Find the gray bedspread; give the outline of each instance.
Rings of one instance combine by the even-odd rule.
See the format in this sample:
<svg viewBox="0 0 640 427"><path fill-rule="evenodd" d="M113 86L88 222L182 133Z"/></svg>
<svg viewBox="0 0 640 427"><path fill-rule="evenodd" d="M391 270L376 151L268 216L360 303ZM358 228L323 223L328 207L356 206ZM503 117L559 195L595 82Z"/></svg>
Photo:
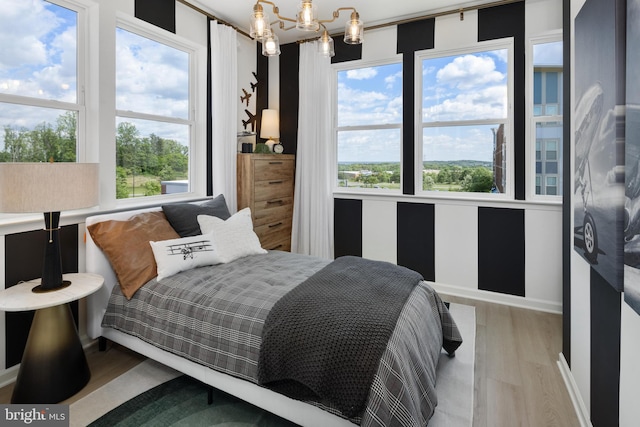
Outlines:
<svg viewBox="0 0 640 427"><path fill-rule="evenodd" d="M103 322L103 327L111 327L140 338L162 349L228 374L257 383L257 370L264 323L268 313L278 299L327 264L327 260L282 252L272 251L267 254L242 258L227 264L193 269L175 275L158 282L154 279L139 290L130 301L115 286ZM403 309L375 374L365 409L361 415L350 420L365 426L425 426L432 414L437 403L435 394L436 366L443 342L443 337L452 342L462 341L454 322L440 298L426 282L421 282L411 294ZM337 409L324 402L308 402L341 416Z"/></svg>
<svg viewBox="0 0 640 427"><path fill-rule="evenodd" d="M258 369L259 383L281 393L299 400L320 399L329 401L348 417L358 416L364 408L374 374L407 299L423 277L415 271L386 262L375 261L353 256L345 256L337 259L294 288L275 304L265 321Z"/></svg>

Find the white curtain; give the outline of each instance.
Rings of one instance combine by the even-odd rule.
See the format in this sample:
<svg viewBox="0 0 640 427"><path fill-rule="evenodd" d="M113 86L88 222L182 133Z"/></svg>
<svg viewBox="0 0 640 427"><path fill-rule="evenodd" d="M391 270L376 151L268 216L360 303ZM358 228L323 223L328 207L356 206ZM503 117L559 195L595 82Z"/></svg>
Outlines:
<svg viewBox="0 0 640 427"><path fill-rule="evenodd" d="M330 59L317 54L316 42L307 42L300 45L299 88L300 99L299 104L298 137L296 159L296 171L292 239L292 252L333 259L333 214L332 179L331 174L333 157L331 129L331 70Z"/></svg>
<svg viewBox="0 0 640 427"><path fill-rule="evenodd" d="M211 21L211 76L212 106L212 186L214 195L223 193L231 214L237 210L236 180L237 124L237 99L238 95L237 74L237 32L231 27L224 25L218 25L217 21Z"/></svg>

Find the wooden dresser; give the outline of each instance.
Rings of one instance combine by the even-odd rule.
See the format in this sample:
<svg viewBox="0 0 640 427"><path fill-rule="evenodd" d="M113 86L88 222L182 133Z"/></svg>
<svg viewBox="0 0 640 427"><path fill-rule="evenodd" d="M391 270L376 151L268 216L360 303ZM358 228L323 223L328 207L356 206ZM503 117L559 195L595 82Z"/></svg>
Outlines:
<svg viewBox="0 0 640 427"><path fill-rule="evenodd" d="M252 213L254 229L260 240L262 247L268 250L278 249L276 250L291 251L291 231L293 207L295 156L290 154L257 154L237 153L237 206L238 210L249 207Z"/></svg>

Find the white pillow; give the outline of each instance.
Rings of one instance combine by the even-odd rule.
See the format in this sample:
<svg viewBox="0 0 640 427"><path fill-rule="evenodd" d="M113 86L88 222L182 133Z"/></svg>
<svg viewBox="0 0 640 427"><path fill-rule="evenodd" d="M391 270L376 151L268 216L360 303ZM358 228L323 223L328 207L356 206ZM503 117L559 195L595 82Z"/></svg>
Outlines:
<svg viewBox="0 0 640 427"><path fill-rule="evenodd" d="M222 262L220 255L213 242L212 234L204 234L182 238L159 241L149 241L151 246L157 266L157 280L161 280L182 271L188 270L196 267L208 265L218 264Z"/></svg>
<svg viewBox="0 0 640 427"><path fill-rule="evenodd" d="M203 233L212 233L214 244L224 262L226 263L242 257L250 255L268 253L261 247L259 239L253 230L253 225L251 217L251 212L249 208L245 208L225 220L223 220L217 217L205 215L198 215L197 218L199 225Z"/></svg>

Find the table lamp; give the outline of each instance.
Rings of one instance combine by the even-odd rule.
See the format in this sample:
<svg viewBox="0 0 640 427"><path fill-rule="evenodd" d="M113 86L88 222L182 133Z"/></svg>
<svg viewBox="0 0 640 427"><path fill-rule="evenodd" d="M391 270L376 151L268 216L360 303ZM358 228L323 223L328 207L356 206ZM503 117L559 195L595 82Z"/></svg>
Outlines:
<svg viewBox="0 0 640 427"><path fill-rule="evenodd" d="M43 271L40 285L33 288L33 292L45 292L58 290L70 285L70 281L62 281L62 264L59 237L59 225L60 211L91 207L98 204L99 198L98 163L84 163L44 162L42 163L0 163L0 213L26 213L43 212L47 237L44 253Z"/></svg>
<svg viewBox="0 0 640 427"><path fill-rule="evenodd" d="M276 143L274 138L280 138L279 127L279 121L278 112L273 109L264 109L262 112L260 138L267 139L266 144L269 147L270 151L273 151L273 145Z"/></svg>

